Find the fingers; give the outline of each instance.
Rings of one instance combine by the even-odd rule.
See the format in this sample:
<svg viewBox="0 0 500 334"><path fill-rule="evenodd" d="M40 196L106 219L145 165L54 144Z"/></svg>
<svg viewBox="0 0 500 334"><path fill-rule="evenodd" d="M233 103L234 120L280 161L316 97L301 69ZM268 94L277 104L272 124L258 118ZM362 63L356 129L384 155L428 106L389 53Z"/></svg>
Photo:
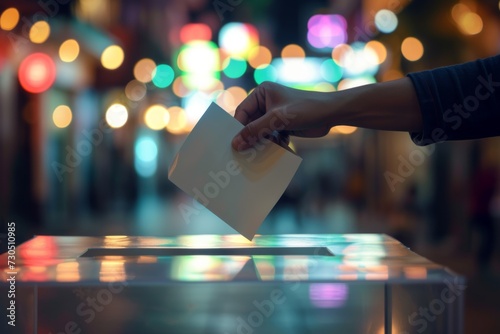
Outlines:
<svg viewBox="0 0 500 334"><path fill-rule="evenodd" d="M234 118L244 125L246 125L255 119L265 114L265 88L262 86L257 86L251 94L244 99L236 109L235 112Z"/></svg>

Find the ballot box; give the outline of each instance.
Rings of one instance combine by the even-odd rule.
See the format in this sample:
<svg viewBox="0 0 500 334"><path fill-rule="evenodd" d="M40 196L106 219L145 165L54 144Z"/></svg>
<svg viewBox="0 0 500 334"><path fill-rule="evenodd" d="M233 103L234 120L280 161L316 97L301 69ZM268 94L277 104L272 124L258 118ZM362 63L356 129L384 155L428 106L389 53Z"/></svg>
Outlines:
<svg viewBox="0 0 500 334"><path fill-rule="evenodd" d="M418 255L393 238L380 234L322 234L318 235L257 235L251 242L239 235L193 235L163 238L157 237L113 236L94 237L56 236L37 236L15 248L15 265L9 266L6 252L0 258L2 276L0 288L2 306L0 333L132 333L198 333L202 334L277 333L295 334L312 333L371 333L375 334L432 333L463 333L463 312L466 284L464 278L444 267Z"/></svg>

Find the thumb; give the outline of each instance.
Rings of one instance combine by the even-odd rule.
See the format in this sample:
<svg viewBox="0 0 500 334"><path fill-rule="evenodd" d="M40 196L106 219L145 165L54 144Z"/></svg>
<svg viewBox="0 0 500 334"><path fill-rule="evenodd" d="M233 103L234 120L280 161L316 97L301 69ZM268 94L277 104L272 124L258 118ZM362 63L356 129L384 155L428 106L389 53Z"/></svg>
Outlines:
<svg viewBox="0 0 500 334"><path fill-rule="evenodd" d="M233 138L232 143L232 147L237 151L242 151L248 149L252 147L258 142L272 135L273 131L270 125L271 116L270 112L257 119L249 123Z"/></svg>

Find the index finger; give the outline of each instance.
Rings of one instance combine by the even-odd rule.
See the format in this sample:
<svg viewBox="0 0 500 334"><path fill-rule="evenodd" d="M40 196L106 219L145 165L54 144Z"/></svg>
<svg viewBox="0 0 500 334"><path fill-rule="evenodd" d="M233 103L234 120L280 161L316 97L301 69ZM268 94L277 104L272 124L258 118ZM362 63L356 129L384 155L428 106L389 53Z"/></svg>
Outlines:
<svg viewBox="0 0 500 334"><path fill-rule="evenodd" d="M262 86L258 86L236 107L234 118L244 125L246 125L249 123L265 114L265 107L264 94Z"/></svg>

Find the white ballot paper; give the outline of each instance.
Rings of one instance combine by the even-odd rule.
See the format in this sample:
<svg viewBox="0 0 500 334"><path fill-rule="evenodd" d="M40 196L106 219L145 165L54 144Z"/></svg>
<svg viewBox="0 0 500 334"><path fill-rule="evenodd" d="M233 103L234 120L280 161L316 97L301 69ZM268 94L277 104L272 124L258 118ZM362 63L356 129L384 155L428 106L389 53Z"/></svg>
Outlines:
<svg viewBox="0 0 500 334"><path fill-rule="evenodd" d="M249 240L253 239L259 227L283 193L300 165L302 159L291 152L274 143L259 144L255 147L242 152L237 152L231 148L231 140L244 126L216 104L212 103L191 132L179 150L169 170L169 180L200 203Z"/></svg>

